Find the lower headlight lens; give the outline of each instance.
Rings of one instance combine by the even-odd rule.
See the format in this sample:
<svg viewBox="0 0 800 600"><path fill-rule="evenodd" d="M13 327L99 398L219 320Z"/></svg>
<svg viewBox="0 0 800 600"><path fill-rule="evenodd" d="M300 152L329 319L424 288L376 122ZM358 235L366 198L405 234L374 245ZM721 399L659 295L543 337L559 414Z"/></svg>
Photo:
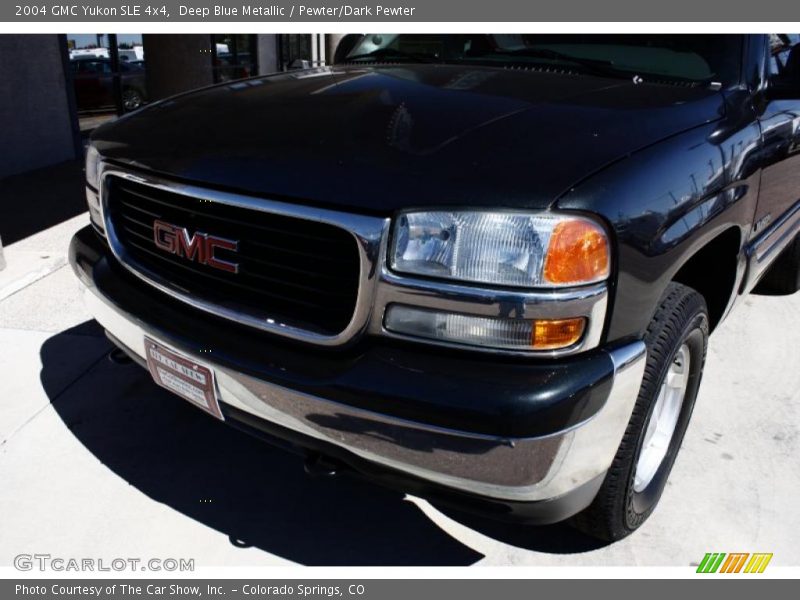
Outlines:
<svg viewBox="0 0 800 600"><path fill-rule="evenodd" d="M581 317L568 319L546 320L532 320L495 318L444 312L422 309L401 305L393 305L388 308L385 318L386 330L410 336L458 344L510 350L534 351L541 350L553 350L570 347L582 339L587 319Z"/></svg>
<svg viewBox="0 0 800 600"><path fill-rule="evenodd" d="M86 191L86 197L90 218L93 224L102 231L106 230L103 221L102 210L99 198L97 193L87 188Z"/></svg>
<svg viewBox="0 0 800 600"><path fill-rule="evenodd" d="M98 152L94 146L90 144L87 149L85 164L85 175L87 184L96 190L99 190L99 178L100 156Z"/></svg>

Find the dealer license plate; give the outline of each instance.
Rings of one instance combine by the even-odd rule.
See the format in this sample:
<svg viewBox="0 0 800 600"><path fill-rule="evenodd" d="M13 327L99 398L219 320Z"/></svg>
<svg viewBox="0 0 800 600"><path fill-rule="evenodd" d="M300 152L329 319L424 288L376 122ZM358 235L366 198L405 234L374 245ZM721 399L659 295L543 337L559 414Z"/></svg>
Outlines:
<svg viewBox="0 0 800 600"><path fill-rule="evenodd" d="M174 393L219 419L224 420L217 398L215 380L213 371L191 359L180 355L164 347L158 343L146 337L145 341L146 359L149 370L155 382L159 385Z"/></svg>

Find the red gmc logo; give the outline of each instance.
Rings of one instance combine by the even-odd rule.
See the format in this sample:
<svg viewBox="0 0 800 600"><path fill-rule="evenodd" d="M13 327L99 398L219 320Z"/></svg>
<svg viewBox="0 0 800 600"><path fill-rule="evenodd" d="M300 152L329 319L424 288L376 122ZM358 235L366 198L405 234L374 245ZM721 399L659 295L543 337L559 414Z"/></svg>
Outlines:
<svg viewBox="0 0 800 600"><path fill-rule="evenodd" d="M235 252L238 248L238 241L230 240L199 232L190 235L188 229L159 220L155 220L153 225L155 245L160 249L188 260L233 273L238 273L239 265L235 263L216 258L214 254L217 247Z"/></svg>

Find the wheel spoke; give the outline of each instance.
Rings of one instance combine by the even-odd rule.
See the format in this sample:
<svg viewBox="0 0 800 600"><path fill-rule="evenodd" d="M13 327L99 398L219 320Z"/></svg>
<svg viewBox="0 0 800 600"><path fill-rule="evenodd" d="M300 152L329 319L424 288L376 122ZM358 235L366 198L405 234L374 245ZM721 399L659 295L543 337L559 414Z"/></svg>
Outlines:
<svg viewBox="0 0 800 600"><path fill-rule="evenodd" d="M690 352L687 345L683 344L678 350L672 360L654 403L644 435L634 478L634 491L639 492L644 490L652 481L668 452L679 418L688 385L688 379Z"/></svg>

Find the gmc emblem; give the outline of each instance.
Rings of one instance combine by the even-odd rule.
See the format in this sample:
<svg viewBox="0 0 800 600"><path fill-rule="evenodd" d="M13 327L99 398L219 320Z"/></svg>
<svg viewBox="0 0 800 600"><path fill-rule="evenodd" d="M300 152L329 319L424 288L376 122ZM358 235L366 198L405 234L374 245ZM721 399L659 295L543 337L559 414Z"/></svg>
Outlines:
<svg viewBox="0 0 800 600"><path fill-rule="evenodd" d="M160 249L188 260L233 273L238 273L239 265L235 263L216 258L214 254L216 248L220 248L236 252L238 248L238 241L230 240L199 232L190 235L188 229L159 220L155 220L153 226L155 245Z"/></svg>

